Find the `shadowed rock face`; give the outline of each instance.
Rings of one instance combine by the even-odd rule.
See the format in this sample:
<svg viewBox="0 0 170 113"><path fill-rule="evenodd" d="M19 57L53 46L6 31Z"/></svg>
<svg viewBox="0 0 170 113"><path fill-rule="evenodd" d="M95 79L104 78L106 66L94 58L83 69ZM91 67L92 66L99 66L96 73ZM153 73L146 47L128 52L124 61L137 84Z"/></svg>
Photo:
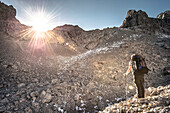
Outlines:
<svg viewBox="0 0 170 113"><path fill-rule="evenodd" d="M1 2L0 3L0 31L2 31L9 34L13 35L14 33L22 30L25 29L30 28L27 26L23 25L17 20L15 16L16 16L16 9L11 5L9 6Z"/></svg>
<svg viewBox="0 0 170 113"><path fill-rule="evenodd" d="M170 24L170 11L169 10L164 12L163 12L158 15L157 14L157 18L162 19L167 23Z"/></svg>
<svg viewBox="0 0 170 113"><path fill-rule="evenodd" d="M15 15L16 17L16 9L13 8L13 6L8 6L3 3L0 2L0 31L5 31L6 32L10 30L14 30L17 22L18 24L19 22L20 21L16 20Z"/></svg>
<svg viewBox="0 0 170 113"><path fill-rule="evenodd" d="M140 10L138 11L133 10L129 10L125 19L123 23L120 27L123 28L129 28L139 32L141 31L142 32L150 34L161 33L170 34L170 26L169 22L170 20L169 15L169 11L167 11L158 15L157 18L152 18L148 17L148 14L147 16L146 12Z"/></svg>
<svg viewBox="0 0 170 113"><path fill-rule="evenodd" d="M8 6L5 4L1 2L0 3L0 20L6 20L15 18L16 14L16 10L15 7L14 9L12 5Z"/></svg>
<svg viewBox="0 0 170 113"><path fill-rule="evenodd" d="M127 15L122 25L120 26L124 28L130 27L137 26L141 25L146 24L146 20L148 19L148 15L144 12L140 10L138 11L133 10L129 10L127 13Z"/></svg>

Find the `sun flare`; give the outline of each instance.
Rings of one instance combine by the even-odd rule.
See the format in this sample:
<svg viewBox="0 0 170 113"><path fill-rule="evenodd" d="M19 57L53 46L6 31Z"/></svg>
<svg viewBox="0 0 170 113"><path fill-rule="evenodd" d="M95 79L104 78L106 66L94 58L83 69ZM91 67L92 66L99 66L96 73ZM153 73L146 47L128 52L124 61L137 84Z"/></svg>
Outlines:
<svg viewBox="0 0 170 113"><path fill-rule="evenodd" d="M34 30L37 32L47 32L45 31L49 30L49 26L50 22L48 19L47 15L44 14L46 13L40 12L36 13L31 16L31 21L33 29Z"/></svg>
<svg viewBox="0 0 170 113"><path fill-rule="evenodd" d="M44 9L46 8L39 8L36 10L34 10L34 8L29 9L31 10L25 10L26 17L25 15L24 21L28 24L26 25L33 26L25 29L24 29L18 33L18 37L20 37L20 39L29 40L28 46L30 54L31 53L35 53L35 51L44 51L49 52L53 54L54 52L52 46L52 44L56 43L57 44L61 44L65 43L65 41L63 37L61 35L57 34L51 30L58 24L58 23L54 22L54 19L57 19L55 18L59 16L55 14L54 11L50 12L48 12ZM69 48L76 51L76 50L72 44L66 44ZM60 21L58 21L59 22L60 24Z"/></svg>

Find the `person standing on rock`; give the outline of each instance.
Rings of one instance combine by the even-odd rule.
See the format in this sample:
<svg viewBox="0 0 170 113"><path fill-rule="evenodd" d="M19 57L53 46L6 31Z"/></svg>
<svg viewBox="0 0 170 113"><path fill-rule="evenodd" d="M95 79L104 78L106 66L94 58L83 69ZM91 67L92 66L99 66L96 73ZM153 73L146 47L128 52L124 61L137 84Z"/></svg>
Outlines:
<svg viewBox="0 0 170 113"><path fill-rule="evenodd" d="M144 98L144 74L147 74L149 70L147 67L144 59L141 55L140 55L135 54L131 55L131 60L130 60L128 69L124 75L126 77L131 71L134 76L134 82L136 85L137 90L136 90L138 98Z"/></svg>

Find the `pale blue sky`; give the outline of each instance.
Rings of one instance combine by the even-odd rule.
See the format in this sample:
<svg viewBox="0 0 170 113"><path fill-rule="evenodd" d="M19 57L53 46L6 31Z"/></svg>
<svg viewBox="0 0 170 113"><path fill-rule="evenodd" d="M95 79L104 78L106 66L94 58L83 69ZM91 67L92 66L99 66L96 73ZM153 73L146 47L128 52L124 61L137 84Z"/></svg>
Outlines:
<svg viewBox="0 0 170 113"><path fill-rule="evenodd" d="M126 16L128 10L132 9L145 11L150 17L155 17L160 13L170 9L170 0L0 0L1 1L9 5L13 5L17 10L17 17L21 22L22 23L27 25L28 23L26 20L27 16L25 13L25 11L31 10L36 12L38 8L43 8L46 13L51 13L56 18L53 18L53 23L52 27L53 27L65 24L69 24L78 25L82 28L86 30L98 29L102 29L108 27L112 27L116 26L119 27L122 23L124 19Z"/></svg>

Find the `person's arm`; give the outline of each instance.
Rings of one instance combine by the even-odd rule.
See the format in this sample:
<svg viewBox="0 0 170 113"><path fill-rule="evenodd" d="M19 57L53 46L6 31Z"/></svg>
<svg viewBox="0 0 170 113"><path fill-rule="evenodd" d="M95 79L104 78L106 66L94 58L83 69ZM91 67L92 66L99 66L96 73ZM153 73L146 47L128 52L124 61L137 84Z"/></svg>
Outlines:
<svg viewBox="0 0 170 113"><path fill-rule="evenodd" d="M132 66L129 66L129 67L125 74L123 75L126 76L131 72Z"/></svg>
<svg viewBox="0 0 170 113"><path fill-rule="evenodd" d="M132 68L132 60L131 62L130 60L128 69L124 75L125 76L126 76L131 72Z"/></svg>

